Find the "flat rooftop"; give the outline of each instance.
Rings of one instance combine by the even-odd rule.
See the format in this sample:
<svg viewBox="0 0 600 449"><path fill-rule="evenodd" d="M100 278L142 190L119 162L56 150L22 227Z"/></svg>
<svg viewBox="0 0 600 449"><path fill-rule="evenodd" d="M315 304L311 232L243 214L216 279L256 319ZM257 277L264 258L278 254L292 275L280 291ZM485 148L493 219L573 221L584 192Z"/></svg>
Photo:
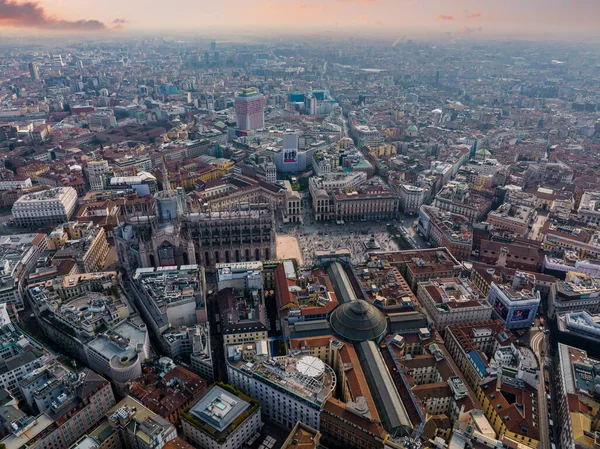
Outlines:
<svg viewBox="0 0 600 449"><path fill-rule="evenodd" d="M203 291L201 283L200 271L198 265L190 265L186 266L181 266L179 269L171 267L145 268L137 269L134 275L134 279L141 287L143 291L159 305L187 301L194 301L201 296Z"/></svg>
<svg viewBox="0 0 600 449"><path fill-rule="evenodd" d="M275 384L280 388L320 407L331 395L335 389L336 383L336 375L332 368L325 364L321 360L309 355L309 351L303 351L299 350L291 352L289 356L274 358L270 358L262 342L228 345L227 350L228 363L238 369L249 374L262 379L266 384Z"/></svg>
<svg viewBox="0 0 600 449"><path fill-rule="evenodd" d="M229 426L246 410L250 407L250 403L227 391L219 386L215 385L194 405L190 408L189 413L203 422L222 432Z"/></svg>
<svg viewBox="0 0 600 449"><path fill-rule="evenodd" d="M131 322L125 321L114 328L108 331L89 343L89 346L99 353L111 360L111 364L119 366L122 364L129 364L131 360L138 356L137 346L146 344L147 331L137 326Z"/></svg>

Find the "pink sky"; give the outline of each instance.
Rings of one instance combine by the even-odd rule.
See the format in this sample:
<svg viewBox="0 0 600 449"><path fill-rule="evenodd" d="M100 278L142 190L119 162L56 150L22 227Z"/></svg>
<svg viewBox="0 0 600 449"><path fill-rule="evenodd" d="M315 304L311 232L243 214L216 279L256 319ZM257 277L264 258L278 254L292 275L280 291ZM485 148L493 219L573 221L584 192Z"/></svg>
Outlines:
<svg viewBox="0 0 600 449"><path fill-rule="evenodd" d="M258 31L279 30L305 32L316 30L368 32L381 32L392 35L453 32L457 34L506 35L558 35L571 34L599 36L598 25L600 21L600 0L317 0L226 0L222 1L192 0L42 0L36 2L18 0L0 0L0 28L107 32L123 30L135 31L174 30L217 33L221 31L228 33L237 28Z"/></svg>

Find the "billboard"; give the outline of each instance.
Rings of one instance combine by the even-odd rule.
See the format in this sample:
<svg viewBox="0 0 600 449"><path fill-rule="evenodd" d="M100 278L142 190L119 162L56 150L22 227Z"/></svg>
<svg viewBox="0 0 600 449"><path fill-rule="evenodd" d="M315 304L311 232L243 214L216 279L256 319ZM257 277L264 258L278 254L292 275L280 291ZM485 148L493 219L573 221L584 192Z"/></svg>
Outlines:
<svg viewBox="0 0 600 449"><path fill-rule="evenodd" d="M283 152L283 159L284 163L296 163L298 159L298 153L296 149L284 149Z"/></svg>
<svg viewBox="0 0 600 449"><path fill-rule="evenodd" d="M512 312L511 321L528 321L532 312L532 308L523 308L521 309L514 309Z"/></svg>
<svg viewBox="0 0 600 449"><path fill-rule="evenodd" d="M508 309L499 299L495 301L494 308L494 309L499 316L505 321L506 321L508 314Z"/></svg>

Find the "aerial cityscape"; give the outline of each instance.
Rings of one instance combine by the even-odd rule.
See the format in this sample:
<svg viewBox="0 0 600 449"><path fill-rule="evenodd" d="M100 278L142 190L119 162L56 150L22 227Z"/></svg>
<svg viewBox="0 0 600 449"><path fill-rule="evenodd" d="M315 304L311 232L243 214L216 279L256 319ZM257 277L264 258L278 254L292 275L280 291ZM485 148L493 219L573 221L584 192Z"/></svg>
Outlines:
<svg viewBox="0 0 600 449"><path fill-rule="evenodd" d="M154 4L134 15L142 3L0 0L0 449L600 449L600 43L590 34L600 22L600 6L594 1L533 0L519 11L530 21L540 7L538 22L529 26L514 18L509 4L459 1L390 6L388 0L267 1L254 4L204 5L208 31L192 27L201 7L182 2L180 32L164 23L178 5ZM401 16L397 23L420 28L418 33L391 28L382 3ZM241 11L219 34L232 8ZM294 15L303 26L287 26Z"/></svg>

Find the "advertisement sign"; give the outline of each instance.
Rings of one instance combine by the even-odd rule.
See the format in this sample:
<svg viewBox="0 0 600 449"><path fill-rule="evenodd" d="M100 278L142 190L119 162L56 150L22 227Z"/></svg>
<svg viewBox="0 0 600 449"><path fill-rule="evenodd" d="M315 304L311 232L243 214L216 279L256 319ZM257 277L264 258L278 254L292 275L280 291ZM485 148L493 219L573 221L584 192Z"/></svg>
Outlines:
<svg viewBox="0 0 600 449"><path fill-rule="evenodd" d="M498 299L494 305L495 310L501 318L502 318L505 322L508 315L508 308L499 300Z"/></svg>
<svg viewBox="0 0 600 449"><path fill-rule="evenodd" d="M283 157L284 163L296 163L298 155L297 154L297 150L295 149L285 149L283 150L284 154Z"/></svg>
<svg viewBox="0 0 600 449"><path fill-rule="evenodd" d="M513 310L512 314L511 321L527 321L530 317L532 310L531 308L524 308L522 309L517 309Z"/></svg>

